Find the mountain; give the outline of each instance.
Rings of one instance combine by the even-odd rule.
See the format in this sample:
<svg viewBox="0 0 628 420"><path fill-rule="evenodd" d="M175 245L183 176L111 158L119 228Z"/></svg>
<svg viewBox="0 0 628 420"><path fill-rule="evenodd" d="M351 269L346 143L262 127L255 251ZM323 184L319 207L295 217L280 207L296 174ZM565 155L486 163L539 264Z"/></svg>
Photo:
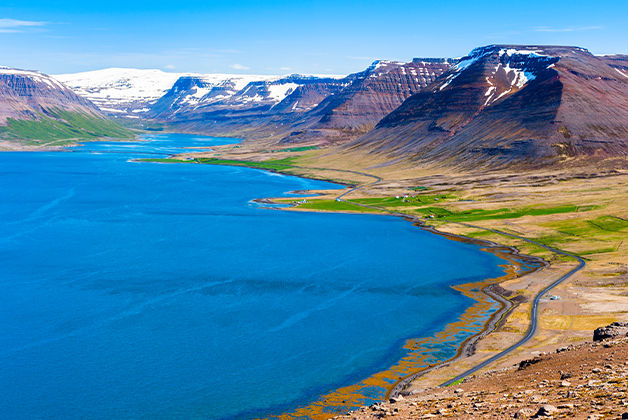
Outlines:
<svg viewBox="0 0 628 420"><path fill-rule="evenodd" d="M279 138L288 143L328 140L332 138L350 139L373 128L379 120L399 106L405 99L436 79L453 64L449 59L416 59L409 63L378 61L362 72L342 77L292 75L250 82L239 90L228 81L213 86L202 77L183 77L155 104L147 115L159 121L174 125L180 129L220 134L238 135L250 138Z"/></svg>
<svg viewBox="0 0 628 420"><path fill-rule="evenodd" d="M146 112L149 106L155 102L168 91L179 78L191 74L187 73L168 73L157 70L150 70L114 68L71 74L54 75L53 77L67 85L77 94L88 99L97 105L102 112L112 115L136 117L142 112Z"/></svg>
<svg viewBox="0 0 628 420"><path fill-rule="evenodd" d="M355 130L365 132L370 130L385 116L396 109L407 98L435 80L453 64L452 60L444 59L415 59L408 63L389 61L377 61L364 71L348 77L346 87L322 104L314 114L322 116L313 128L326 128Z"/></svg>
<svg viewBox="0 0 628 420"><path fill-rule="evenodd" d="M8 147L17 142L36 145L43 143L57 144L69 139L85 139L105 137L120 137L127 138L134 137L131 132L106 119L95 105L88 100L79 96L61 82L47 75L37 72L4 67L0 67L0 140L4 140L3 146Z"/></svg>
<svg viewBox="0 0 628 420"><path fill-rule="evenodd" d="M429 162L471 167L499 167L516 163L534 166L577 157L593 156L600 158L628 155L628 70L626 56L597 57L578 47L492 45L475 49L440 77L419 92L411 96L398 108L380 121L374 129L346 146L346 150L383 156L391 160L400 158L415 162Z"/></svg>
<svg viewBox="0 0 628 420"><path fill-rule="evenodd" d="M227 111L239 112L253 109L257 110L268 111L302 86L320 82L320 78L313 76L290 75L286 76L251 76L199 75L181 77L174 84L153 106L149 115L165 120L170 119L185 118L194 114L203 114L218 112L223 114Z"/></svg>
<svg viewBox="0 0 628 420"><path fill-rule="evenodd" d="M148 113L155 115L163 113L162 118L168 118L168 113L186 112L200 105L207 105L234 95L251 83L278 80L280 76L214 74L168 73L158 70L150 70L115 68L72 74L55 75L54 77L66 84L78 94L92 101L106 114L129 118L138 118ZM248 100L256 100L254 91Z"/></svg>

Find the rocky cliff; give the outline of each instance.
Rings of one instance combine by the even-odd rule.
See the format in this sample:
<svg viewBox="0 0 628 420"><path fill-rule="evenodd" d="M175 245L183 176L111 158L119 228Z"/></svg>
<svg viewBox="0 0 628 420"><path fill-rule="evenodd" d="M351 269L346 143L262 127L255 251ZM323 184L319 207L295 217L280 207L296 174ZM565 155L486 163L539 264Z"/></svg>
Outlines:
<svg viewBox="0 0 628 420"><path fill-rule="evenodd" d="M601 157L628 155L628 81L625 56L595 57L585 49L573 47L492 45L474 50L439 78L418 93L408 98L400 107L380 121L374 130L347 145L347 150L385 155L391 159L404 158L413 161L432 162L473 167L499 167L517 162L529 165L538 165L574 157L591 156Z"/></svg>
<svg viewBox="0 0 628 420"><path fill-rule="evenodd" d="M313 114L322 115L313 128L325 128L354 130L366 132L373 128L380 120L401 105L405 99L434 81L452 65L452 60L444 59L415 59L411 62L407 63L387 61L376 61L363 72L350 76L346 87L337 94L328 98Z"/></svg>

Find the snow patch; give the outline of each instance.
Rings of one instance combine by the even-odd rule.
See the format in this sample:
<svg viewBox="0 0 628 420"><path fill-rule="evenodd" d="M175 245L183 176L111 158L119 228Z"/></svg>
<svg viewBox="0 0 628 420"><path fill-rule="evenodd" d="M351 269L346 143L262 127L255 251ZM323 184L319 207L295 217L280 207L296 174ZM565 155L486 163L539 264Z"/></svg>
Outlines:
<svg viewBox="0 0 628 420"><path fill-rule="evenodd" d="M274 100L272 101L280 102L297 89L301 85L294 83L287 83L283 84L279 84L273 85L268 86L269 95L269 99Z"/></svg>
<svg viewBox="0 0 628 420"><path fill-rule="evenodd" d="M501 49L499 52L500 57L505 54L509 56L518 55L526 55L532 57L549 57L546 55L542 54L542 51L537 49L533 50L527 49L520 50L518 49L514 49L510 48L512 49Z"/></svg>
<svg viewBox="0 0 628 420"><path fill-rule="evenodd" d="M616 71L622 75L626 77L628 77L628 74L627 74L616 68L615 69Z"/></svg>
<svg viewBox="0 0 628 420"><path fill-rule="evenodd" d="M493 51L492 47L475 48L469 56L465 57L450 69L451 74L447 77L445 82L440 88L441 91L451 83L458 76L472 65L484 57L491 54ZM434 76L434 73L431 74Z"/></svg>
<svg viewBox="0 0 628 420"><path fill-rule="evenodd" d="M37 83L42 83L53 89L67 90L69 88L64 85L50 76L34 71L23 70L11 68L10 67L0 66L0 74L13 75L21 76L26 77L31 79Z"/></svg>

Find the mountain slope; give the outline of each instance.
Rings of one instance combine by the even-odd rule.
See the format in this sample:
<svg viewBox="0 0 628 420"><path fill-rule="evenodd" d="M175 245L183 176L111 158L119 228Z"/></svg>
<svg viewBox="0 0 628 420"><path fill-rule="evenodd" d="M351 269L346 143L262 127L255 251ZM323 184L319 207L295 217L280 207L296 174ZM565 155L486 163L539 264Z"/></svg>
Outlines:
<svg viewBox="0 0 628 420"><path fill-rule="evenodd" d="M329 128L354 130L366 132L373 128L382 118L397 108L407 98L435 80L452 65L452 61L447 59L416 59L408 63L388 61L376 61L363 72L350 76L351 82L338 94L333 96L315 112L322 116L314 128Z"/></svg>
<svg viewBox="0 0 628 420"><path fill-rule="evenodd" d="M328 141L332 139L348 140L373 128L380 119L395 109L408 97L437 78L453 64L449 59L416 59L409 63L378 61L364 71L342 78L334 77L293 75L251 82L236 92L222 84L215 86L206 83L202 77L182 77L153 107L153 111L147 114L159 121L174 125L181 129L217 134L239 135L249 138L279 138L288 143L318 141Z"/></svg>
<svg viewBox="0 0 628 420"><path fill-rule="evenodd" d="M101 111L112 115L133 116L137 113L146 111L148 106L158 100L175 82L180 77L191 74L181 73L168 73L157 70L149 70L114 68L71 74L54 75L53 77L67 85L77 94L91 101L99 107Z"/></svg>
<svg viewBox="0 0 628 420"><path fill-rule="evenodd" d="M179 78L174 84L154 105L148 115L164 120L194 118L195 114L203 114L216 113L223 114L233 111L237 113L246 110L257 110L268 111L302 86L319 82L322 79L312 76L291 75L287 76L230 76L223 78L217 77L225 75L207 75L205 76L187 76Z"/></svg>
<svg viewBox="0 0 628 420"><path fill-rule="evenodd" d="M1 67L0 72L0 139L6 140L5 147L18 143L35 145L45 143L60 144L69 139L92 139L104 137L133 138L133 133L106 119L94 104L76 94L69 88L53 78L38 72Z"/></svg>
<svg viewBox="0 0 628 420"><path fill-rule="evenodd" d="M574 47L492 45L475 49L441 77L421 91L407 99L399 108L380 121L374 130L347 145L347 150L379 154L391 159L406 158L415 161L432 162L473 167L499 167L516 162L535 165L570 157L587 156L607 157L628 155L628 78L621 70L626 61L618 58L611 67L612 58L595 57L586 50Z"/></svg>

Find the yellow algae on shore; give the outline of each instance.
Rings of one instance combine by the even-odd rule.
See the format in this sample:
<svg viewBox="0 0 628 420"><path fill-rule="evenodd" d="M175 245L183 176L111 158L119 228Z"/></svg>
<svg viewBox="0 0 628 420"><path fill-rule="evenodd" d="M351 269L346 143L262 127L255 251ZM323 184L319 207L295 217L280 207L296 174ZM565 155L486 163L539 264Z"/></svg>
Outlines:
<svg viewBox="0 0 628 420"><path fill-rule="evenodd" d="M268 417L281 420L308 419L323 420L346 412L353 408L359 407L386 398L395 385L404 379L418 374L440 364L457 359L470 351L473 344L478 337L489 332L499 323L505 314L504 304L495 300L487 294L487 288L502 282L534 271L543 266L536 260L532 260L528 257L517 254L514 249L500 246L482 248L493 253L508 262L502 266L506 275L496 278L451 287L475 301L458 319L433 336L408 339L404 345L406 355L393 366L375 374L353 385L340 388L322 396L314 402L283 414ZM451 239L462 241L475 241L453 235L444 234ZM443 351L456 349L455 355L446 359ZM488 315L499 304L501 309Z"/></svg>

